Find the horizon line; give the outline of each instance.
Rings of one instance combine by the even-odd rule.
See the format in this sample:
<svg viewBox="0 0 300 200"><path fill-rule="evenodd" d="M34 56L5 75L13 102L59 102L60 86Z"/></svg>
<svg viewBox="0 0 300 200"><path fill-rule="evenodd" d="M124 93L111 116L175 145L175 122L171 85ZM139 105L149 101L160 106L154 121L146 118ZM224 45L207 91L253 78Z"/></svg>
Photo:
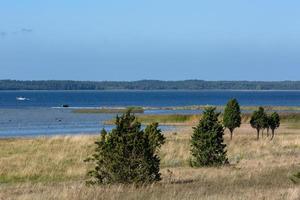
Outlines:
<svg viewBox="0 0 300 200"><path fill-rule="evenodd" d="M20 81L24 82L47 81L63 81L82 82L132 82L151 81L170 82L175 82L194 81L213 82L300 82L300 80L212 80L194 79L188 79L170 80L152 79L148 79L130 80L84 80L66 79L23 79L0 79L0 81Z"/></svg>

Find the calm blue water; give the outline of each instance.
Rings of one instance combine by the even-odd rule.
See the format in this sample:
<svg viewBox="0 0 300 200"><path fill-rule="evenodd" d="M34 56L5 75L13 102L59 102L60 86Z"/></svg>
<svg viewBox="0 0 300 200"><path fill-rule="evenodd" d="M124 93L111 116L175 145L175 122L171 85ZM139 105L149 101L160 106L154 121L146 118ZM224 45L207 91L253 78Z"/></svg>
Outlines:
<svg viewBox="0 0 300 200"><path fill-rule="evenodd" d="M231 98L237 98L241 105L261 105L300 106L300 91L0 91L0 137L34 136L43 135L72 134L79 134L98 133L104 127L110 130L113 126L104 126L103 122L110 119L116 115L109 114L74 114L71 109L54 108L66 104L72 107L129 106L150 106L154 107L173 106L202 105L223 105ZM145 114L157 114L175 113L198 113L202 111L175 111L149 110ZM24 97L30 99L26 101L18 101L15 97ZM170 129L173 127L161 127L164 129Z"/></svg>
<svg viewBox="0 0 300 200"><path fill-rule="evenodd" d="M300 106L300 91L0 91L0 108L13 108L36 107L53 107L60 106L63 104L68 104L74 107L85 107L108 106L153 106L157 107L166 106L204 105L208 104L217 105L223 105L231 98L237 98L242 105L271 105L294 106ZM15 97L25 97L30 99L30 101L17 101Z"/></svg>

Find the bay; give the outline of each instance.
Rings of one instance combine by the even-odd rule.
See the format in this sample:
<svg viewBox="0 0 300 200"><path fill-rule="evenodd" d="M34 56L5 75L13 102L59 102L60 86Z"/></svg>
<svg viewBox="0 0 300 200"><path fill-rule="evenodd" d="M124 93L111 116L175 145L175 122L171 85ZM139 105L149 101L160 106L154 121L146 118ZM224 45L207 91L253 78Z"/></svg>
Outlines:
<svg viewBox="0 0 300 200"><path fill-rule="evenodd" d="M105 121L113 118L116 114L80 114L72 112L72 109L66 109L60 107L67 104L71 107L113 107L136 106L158 107L175 106L206 105L223 105L231 98L236 98L244 106L255 106L259 105L270 106L300 106L300 91L214 91L177 91L173 91L0 91L0 137L10 137L51 135L72 134L84 134L99 133L102 128L110 130L113 126L104 125ZM202 111L188 111L184 110L180 111L146 110L144 114L196 113L200 113ZM174 127L161 127L164 129L171 129Z"/></svg>

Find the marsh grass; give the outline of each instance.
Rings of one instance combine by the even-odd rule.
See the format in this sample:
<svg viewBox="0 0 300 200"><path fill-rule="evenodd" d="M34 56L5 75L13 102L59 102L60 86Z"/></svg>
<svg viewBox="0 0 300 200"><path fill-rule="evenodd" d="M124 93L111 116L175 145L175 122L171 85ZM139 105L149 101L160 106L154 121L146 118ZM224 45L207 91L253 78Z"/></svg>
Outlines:
<svg viewBox="0 0 300 200"><path fill-rule="evenodd" d="M130 185L114 185L90 187L85 186L86 173L90 166L82 161L93 152L95 136L62 136L47 138L23 139L0 139L0 199L46 199L72 199L76 200L83 199L210 199L273 199L292 199L296 200L300 198L300 190L299 185L290 180L290 175L300 171L300 130L287 128L284 124L272 142L265 137L259 141L255 141L255 131L248 125L244 125L236 133L232 141L229 140L229 133L226 132L225 139L227 146L228 155L231 165L217 168L189 168L189 153L190 145L189 141L192 131L191 127L178 130L176 134L166 133L167 140L160 153L161 159L161 171L163 178L161 182L149 186L137 187Z"/></svg>
<svg viewBox="0 0 300 200"><path fill-rule="evenodd" d="M149 124L155 122L157 122L163 125L190 125L194 124L199 120L201 116L199 115L191 115L185 114L187 115L181 114L169 114L167 115L137 115L137 120L143 124ZM106 124L113 124L116 122L113 120L109 120L104 123Z"/></svg>
<svg viewBox="0 0 300 200"><path fill-rule="evenodd" d="M171 110L203 110L208 107L216 107L217 110L222 111L225 109L225 106L207 105L192 105L190 106L180 106L166 107L162 107L156 108L146 107L146 109L154 109ZM300 111L300 106L263 106L266 111L288 111ZM246 111L253 111L258 110L259 106L241 106L241 110Z"/></svg>
<svg viewBox="0 0 300 200"><path fill-rule="evenodd" d="M189 115L177 114L174 114L170 115L142 115L138 116L138 120L142 123L147 123L158 122L163 124L167 124L167 123L171 124L178 123L194 123L198 121L199 121L200 115Z"/></svg>

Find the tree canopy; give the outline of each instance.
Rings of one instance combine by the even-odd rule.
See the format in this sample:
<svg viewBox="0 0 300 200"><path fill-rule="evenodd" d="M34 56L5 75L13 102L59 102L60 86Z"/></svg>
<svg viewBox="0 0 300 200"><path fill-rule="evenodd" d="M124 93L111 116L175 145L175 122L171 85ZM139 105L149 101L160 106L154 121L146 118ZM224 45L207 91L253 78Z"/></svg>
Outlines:
<svg viewBox="0 0 300 200"><path fill-rule="evenodd" d="M241 123L241 115L240 106L237 100L235 99L231 99L227 104L224 111L223 121L224 127L229 129L230 133L230 138L232 139L233 132L236 128L240 127Z"/></svg>
<svg viewBox="0 0 300 200"><path fill-rule="evenodd" d="M267 120L267 116L265 112L263 107L258 107L260 108L256 111L254 111L251 117L250 122L251 126L257 130L257 139L258 141L259 137L261 129L262 129L266 126L265 124Z"/></svg>
<svg viewBox="0 0 300 200"><path fill-rule="evenodd" d="M94 163L95 168L88 173L91 179L87 182L90 184L100 184L121 183L128 184L132 183L139 184L152 183L161 179L160 171L160 160L157 154L161 146L165 142L165 138L158 127L158 123L153 123L147 126L145 130L141 130L141 124L137 121L135 116L129 111L120 117L116 116L116 127L109 133L102 129L100 140L96 142L96 146L95 153L86 161L90 161Z"/></svg>
<svg viewBox="0 0 300 200"><path fill-rule="evenodd" d="M192 135L191 142L191 156L192 154L191 162L191 166L195 167L208 166L219 166L228 163L226 149L225 151L226 145L222 142L224 141L223 137L224 131L222 124L218 121L219 113L215 112L216 108L210 107L205 109L202 118L199 122L198 126L194 127L194 131Z"/></svg>
<svg viewBox="0 0 300 200"><path fill-rule="evenodd" d="M277 112L273 112L275 113L272 113L269 119L269 126L272 131L271 141L274 138L275 130L276 129L280 127L280 117L278 113Z"/></svg>
<svg viewBox="0 0 300 200"><path fill-rule="evenodd" d="M213 81L195 80L173 81L148 80L132 81L81 81L59 80L37 81L30 81L8 80L0 80L0 90L116 90L120 89L129 90L190 90L217 89L222 89L245 90L300 90L300 81L287 81L275 82L253 81Z"/></svg>

